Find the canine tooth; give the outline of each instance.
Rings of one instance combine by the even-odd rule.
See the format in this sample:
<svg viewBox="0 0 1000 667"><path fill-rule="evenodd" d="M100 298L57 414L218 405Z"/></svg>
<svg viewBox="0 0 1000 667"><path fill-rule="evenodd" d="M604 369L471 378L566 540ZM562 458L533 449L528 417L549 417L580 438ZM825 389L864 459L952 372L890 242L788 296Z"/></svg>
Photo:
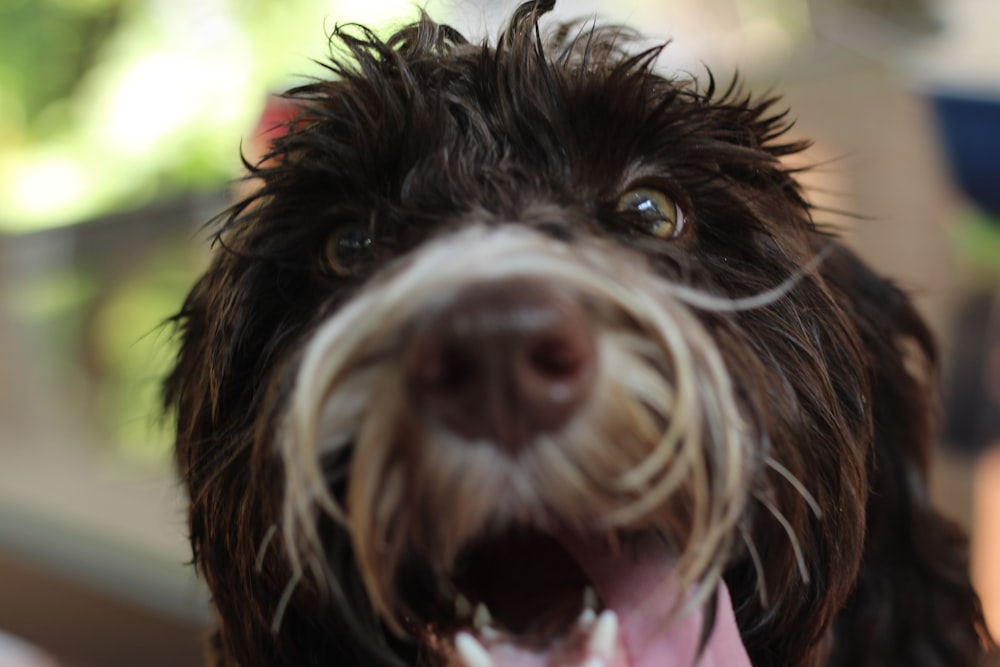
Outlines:
<svg viewBox="0 0 1000 667"><path fill-rule="evenodd" d="M583 603L584 609L596 610L598 603L597 595L593 587L588 586L584 589L583 596Z"/></svg>
<svg viewBox="0 0 1000 667"><path fill-rule="evenodd" d="M493 667L493 662L492 658L483 646L472 635L465 632L458 632L455 637L455 647L461 659L466 667Z"/></svg>
<svg viewBox="0 0 1000 667"><path fill-rule="evenodd" d="M485 604L479 603L475 608L473 624L476 629L481 629L491 624L492 620L492 617L488 609Z"/></svg>
<svg viewBox="0 0 1000 667"><path fill-rule="evenodd" d="M455 613L458 618L465 618L472 615L473 608L471 603L464 595L460 594L455 598Z"/></svg>
<svg viewBox="0 0 1000 667"><path fill-rule="evenodd" d="M594 609L587 607L582 611L578 620L578 624L582 627L586 627L592 624L596 618L596 613Z"/></svg>
<svg viewBox="0 0 1000 667"><path fill-rule="evenodd" d="M597 620L594 628L589 640L588 645L592 652L606 658L612 657L614 653L618 630L618 620L617 615L613 610L609 609L601 613Z"/></svg>
<svg viewBox="0 0 1000 667"><path fill-rule="evenodd" d="M582 667L606 667L606 664L603 658L596 656L592 656L586 661Z"/></svg>

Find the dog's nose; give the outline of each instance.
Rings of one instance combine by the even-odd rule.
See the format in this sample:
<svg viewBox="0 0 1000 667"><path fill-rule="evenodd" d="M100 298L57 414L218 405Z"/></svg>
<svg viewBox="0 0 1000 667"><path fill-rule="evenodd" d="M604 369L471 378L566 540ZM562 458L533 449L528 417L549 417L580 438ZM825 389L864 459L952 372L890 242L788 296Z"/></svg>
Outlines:
<svg viewBox="0 0 1000 667"><path fill-rule="evenodd" d="M459 293L427 320L414 339L407 377L416 400L448 428L467 439L491 441L513 453L528 445L538 434L556 431L567 423L588 397L596 375L597 351L592 325L583 306L571 297L538 282L527 280L509 280L470 286Z"/></svg>

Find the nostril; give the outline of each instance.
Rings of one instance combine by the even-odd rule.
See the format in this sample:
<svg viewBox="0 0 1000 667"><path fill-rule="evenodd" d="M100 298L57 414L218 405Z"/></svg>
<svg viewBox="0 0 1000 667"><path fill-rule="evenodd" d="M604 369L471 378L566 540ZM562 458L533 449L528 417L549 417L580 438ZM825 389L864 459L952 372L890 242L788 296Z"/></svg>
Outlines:
<svg viewBox="0 0 1000 667"><path fill-rule="evenodd" d="M580 371L585 362L585 352L571 341L561 337L550 336L537 341L532 347L529 354L529 361L533 369L547 379L558 382L572 380Z"/></svg>

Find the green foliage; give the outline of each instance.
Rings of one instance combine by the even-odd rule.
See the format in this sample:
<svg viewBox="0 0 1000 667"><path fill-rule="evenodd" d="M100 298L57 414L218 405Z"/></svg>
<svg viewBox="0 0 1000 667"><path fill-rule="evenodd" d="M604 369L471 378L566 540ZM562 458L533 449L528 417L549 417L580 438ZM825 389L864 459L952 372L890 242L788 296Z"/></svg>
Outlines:
<svg viewBox="0 0 1000 667"><path fill-rule="evenodd" d="M966 218L956 231L955 236L955 242L960 256L966 264L972 268L975 272L994 279L1000 276L1000 219L994 218L981 211L974 209L969 212Z"/></svg>
<svg viewBox="0 0 1000 667"><path fill-rule="evenodd" d="M0 123L10 132L12 127L27 137L43 137L55 131L64 117L60 112L62 103L73 95L79 83L95 62L101 46L120 24L127 0L96 0L72 2L68 0L5 0L0 6L0 112Z"/></svg>
<svg viewBox="0 0 1000 667"><path fill-rule="evenodd" d="M378 15L400 15L406 0L373 0L360 6L346 0L176 0L153 2L130 0L4 0L0 7L0 232L22 232L70 224L123 207L133 208L151 199L194 189L219 188L240 173L240 142L249 139L268 94L285 88L299 77L317 71L313 59L323 57L327 47L326 32L334 21L362 19L379 24Z"/></svg>

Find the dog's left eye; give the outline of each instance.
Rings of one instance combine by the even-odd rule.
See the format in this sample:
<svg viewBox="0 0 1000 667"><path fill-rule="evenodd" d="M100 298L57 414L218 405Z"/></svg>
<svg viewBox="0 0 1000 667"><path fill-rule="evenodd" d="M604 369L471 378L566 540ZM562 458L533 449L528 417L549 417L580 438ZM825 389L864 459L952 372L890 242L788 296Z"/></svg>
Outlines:
<svg viewBox="0 0 1000 667"><path fill-rule="evenodd" d="M617 205L617 211L631 214L637 217L640 224L645 231L659 238L668 239L675 238L684 227L685 219L683 212L676 202L661 191L651 188L638 188L629 191L620 198Z"/></svg>
<svg viewBox="0 0 1000 667"><path fill-rule="evenodd" d="M339 276L349 276L359 270L368 260L371 256L372 250L372 239L363 227L356 226L350 226L339 230L330 236L325 246L325 258L330 269Z"/></svg>

